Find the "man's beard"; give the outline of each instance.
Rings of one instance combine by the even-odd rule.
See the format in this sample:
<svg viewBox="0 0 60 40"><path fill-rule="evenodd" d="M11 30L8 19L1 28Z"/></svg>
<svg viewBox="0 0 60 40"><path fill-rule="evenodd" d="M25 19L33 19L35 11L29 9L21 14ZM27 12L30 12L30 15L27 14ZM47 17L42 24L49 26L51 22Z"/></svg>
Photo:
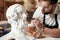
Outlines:
<svg viewBox="0 0 60 40"><path fill-rule="evenodd" d="M46 15L50 13L42 13Z"/></svg>
<svg viewBox="0 0 60 40"><path fill-rule="evenodd" d="M42 14L48 15L46 14L50 14L50 12L46 12Z"/></svg>
<svg viewBox="0 0 60 40"><path fill-rule="evenodd" d="M46 15L47 15L51 13L52 12L52 8L49 12L41 12Z"/></svg>

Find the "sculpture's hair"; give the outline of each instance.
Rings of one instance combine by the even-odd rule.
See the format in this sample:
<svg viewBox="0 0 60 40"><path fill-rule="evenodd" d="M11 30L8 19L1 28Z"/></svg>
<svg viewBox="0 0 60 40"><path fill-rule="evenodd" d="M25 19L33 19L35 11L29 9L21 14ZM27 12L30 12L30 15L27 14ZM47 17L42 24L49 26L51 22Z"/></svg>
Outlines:
<svg viewBox="0 0 60 40"><path fill-rule="evenodd" d="M6 13L6 17L8 20L9 22L9 18L10 19L14 20L12 18L16 19L17 20L19 19L13 17L16 16L19 18L23 15L25 15L22 17L27 17L27 15L26 11L22 5L18 4L13 4L15 5L11 5L7 10Z"/></svg>

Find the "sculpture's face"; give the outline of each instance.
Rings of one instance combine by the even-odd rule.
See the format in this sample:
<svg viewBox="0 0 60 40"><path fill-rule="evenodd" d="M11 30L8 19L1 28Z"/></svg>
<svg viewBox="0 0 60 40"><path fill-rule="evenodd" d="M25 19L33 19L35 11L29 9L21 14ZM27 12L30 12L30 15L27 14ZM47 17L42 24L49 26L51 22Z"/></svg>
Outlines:
<svg viewBox="0 0 60 40"><path fill-rule="evenodd" d="M12 7L8 8L6 15L7 18L9 23L12 24L10 23L18 22L18 18L20 20L23 14L26 15L25 13L26 13L24 9L21 5L13 5ZM11 8L12 8L12 9L11 10ZM25 16L24 15L24 17L25 17ZM22 20L23 20L23 19L22 18Z"/></svg>
<svg viewBox="0 0 60 40"><path fill-rule="evenodd" d="M10 19L15 20L19 19L18 18L18 15L15 13L11 15Z"/></svg>
<svg viewBox="0 0 60 40"><path fill-rule="evenodd" d="M7 17L9 23L13 23L11 22L16 21L18 20L18 15L15 13L10 13L12 14L8 14Z"/></svg>

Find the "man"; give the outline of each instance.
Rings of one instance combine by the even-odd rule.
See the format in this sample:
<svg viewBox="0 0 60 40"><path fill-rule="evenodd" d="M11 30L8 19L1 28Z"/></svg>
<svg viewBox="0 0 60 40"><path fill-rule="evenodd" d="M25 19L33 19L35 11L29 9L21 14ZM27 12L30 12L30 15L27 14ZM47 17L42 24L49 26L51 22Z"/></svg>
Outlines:
<svg viewBox="0 0 60 40"><path fill-rule="evenodd" d="M32 35L37 38L41 37L41 31L42 33L44 32L46 34L53 37L60 37L60 29L59 28L60 28L60 12L59 12L60 11L60 8L59 5L57 4L58 0L40 0L40 7L38 7L33 16L33 18L35 18L34 20L31 21L31 24L29 24L28 32L31 33L31 35ZM35 28L38 30L38 32L35 31ZM31 33L31 31L34 31ZM34 29L34 30L33 29ZM42 31L43 31L43 32Z"/></svg>

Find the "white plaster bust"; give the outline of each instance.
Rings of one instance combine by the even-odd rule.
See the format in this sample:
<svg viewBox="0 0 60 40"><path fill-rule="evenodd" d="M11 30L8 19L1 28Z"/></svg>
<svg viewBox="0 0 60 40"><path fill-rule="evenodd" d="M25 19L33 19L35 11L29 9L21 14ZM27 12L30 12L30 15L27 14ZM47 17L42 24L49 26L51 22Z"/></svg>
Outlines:
<svg viewBox="0 0 60 40"><path fill-rule="evenodd" d="M26 20L27 16L27 14L23 6L19 4L15 4L11 6L7 9L6 15L8 22L11 26L11 32L10 32L13 37L14 38L19 40L20 38L21 36L21 38L26 36L24 35L23 31L23 28L28 26L28 24ZM27 39L26 38L26 40L27 40Z"/></svg>

